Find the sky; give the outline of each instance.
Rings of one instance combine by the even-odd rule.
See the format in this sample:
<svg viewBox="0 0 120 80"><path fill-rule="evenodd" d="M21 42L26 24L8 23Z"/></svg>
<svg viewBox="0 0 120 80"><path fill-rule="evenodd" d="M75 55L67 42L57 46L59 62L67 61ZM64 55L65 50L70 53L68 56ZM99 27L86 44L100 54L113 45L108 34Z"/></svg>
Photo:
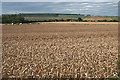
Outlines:
<svg viewBox="0 0 120 80"><path fill-rule="evenodd" d="M3 2L117 2L118 4L119 0L0 0Z"/></svg>
<svg viewBox="0 0 120 80"><path fill-rule="evenodd" d="M2 13L5 14L23 13L60 13L75 14L83 14L87 15L88 14L98 16L117 16L118 14L118 3L117 1L119 0L110 0L108 1L110 2L106 2L109 0L104 0L105 1L101 2L102 0L96 0L95 2L95 0L87 2L89 0L80 0L84 2L61 2L63 1L57 2L9 2L9 0L4 0L4 2L2 2Z"/></svg>

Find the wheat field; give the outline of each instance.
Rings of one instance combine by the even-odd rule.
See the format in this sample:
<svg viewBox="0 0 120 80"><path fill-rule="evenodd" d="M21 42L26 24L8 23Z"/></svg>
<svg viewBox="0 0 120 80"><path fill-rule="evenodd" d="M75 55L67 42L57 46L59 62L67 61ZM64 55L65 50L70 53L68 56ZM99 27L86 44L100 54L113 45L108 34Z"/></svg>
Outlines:
<svg viewBox="0 0 120 80"><path fill-rule="evenodd" d="M3 49L3 53L2 55L3 59L3 63L2 76L6 78L12 78L19 77L26 78L31 76L35 77L44 78L103 78L118 77L117 72L117 62L116 64L118 57L118 25L117 23L105 24L96 24L98 23L92 24L93 23L87 24L83 23L81 24L73 23L69 24L57 23L35 23L37 24L33 24L11 25L3 25L2 27L2 31Z"/></svg>

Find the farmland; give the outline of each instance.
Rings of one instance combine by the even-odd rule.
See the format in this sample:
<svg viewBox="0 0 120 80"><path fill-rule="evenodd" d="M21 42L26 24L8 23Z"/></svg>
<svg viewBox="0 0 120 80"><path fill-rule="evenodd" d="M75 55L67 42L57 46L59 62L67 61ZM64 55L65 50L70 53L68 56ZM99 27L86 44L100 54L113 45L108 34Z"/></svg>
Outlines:
<svg viewBox="0 0 120 80"><path fill-rule="evenodd" d="M72 19L76 19L77 20L80 16L81 18L86 17L84 15L74 14L62 14L48 13L49 14L45 13L47 14L43 13L44 14L19 14L25 18L25 20L33 21L36 20L40 20L38 21L43 20L47 20L52 19L53 20L58 19L56 20L61 20L64 19L62 20Z"/></svg>
<svg viewBox="0 0 120 80"><path fill-rule="evenodd" d="M71 78L69 77L76 78L100 78L117 77L117 62L116 64L118 57L118 24L116 23L103 23L105 24L98 23L100 24L94 23L95 24L89 23L90 24L82 23L35 23L37 24L33 24L11 25L3 25L2 30L3 34L3 72L2 70L3 77L11 78L12 77L24 77L22 78L33 76L31 77L48 78Z"/></svg>
<svg viewBox="0 0 120 80"><path fill-rule="evenodd" d="M106 17L106 19L109 18L107 19L111 18L112 20L110 21L114 20L113 21L115 20L118 21L118 16L88 16L77 14L21 14L21 16L22 16L26 19L24 20L33 21L43 21L56 20L61 20L62 22L62 20L66 21L67 20L68 22L69 19L74 21L77 20L79 19L77 18L82 18L84 21L84 18L94 18L92 19L96 18L100 18L104 20ZM104 21L103 20L103 22L104 22Z"/></svg>
<svg viewBox="0 0 120 80"><path fill-rule="evenodd" d="M2 17L2 23L15 23L13 24L20 23L27 23L42 22L118 22L119 20L118 21L118 16L93 16L89 15L75 14L63 14L57 13L59 14L55 13L38 13L24 14L20 13L22 14L3 14Z"/></svg>

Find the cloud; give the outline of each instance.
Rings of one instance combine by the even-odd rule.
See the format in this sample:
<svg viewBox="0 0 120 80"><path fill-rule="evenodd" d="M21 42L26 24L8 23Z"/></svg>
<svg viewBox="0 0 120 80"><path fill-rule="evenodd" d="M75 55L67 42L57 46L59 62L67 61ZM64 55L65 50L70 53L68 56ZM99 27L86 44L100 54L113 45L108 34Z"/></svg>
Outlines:
<svg viewBox="0 0 120 80"><path fill-rule="evenodd" d="M81 4L84 5L90 4L86 2L82 2Z"/></svg>
<svg viewBox="0 0 120 80"><path fill-rule="evenodd" d="M117 3L113 2L3 2L3 13L17 13L15 12L23 13L27 12L32 13L70 13L73 14L71 13L75 14L73 13L80 14L84 14L99 15L117 15L118 12L117 7L118 9Z"/></svg>
<svg viewBox="0 0 120 80"><path fill-rule="evenodd" d="M90 8L94 6L85 6Z"/></svg>
<svg viewBox="0 0 120 80"><path fill-rule="evenodd" d="M2 0L2 2L119 2L119 0Z"/></svg>
<svg viewBox="0 0 120 80"><path fill-rule="evenodd" d="M67 11L73 11L77 9L75 9L63 9Z"/></svg>

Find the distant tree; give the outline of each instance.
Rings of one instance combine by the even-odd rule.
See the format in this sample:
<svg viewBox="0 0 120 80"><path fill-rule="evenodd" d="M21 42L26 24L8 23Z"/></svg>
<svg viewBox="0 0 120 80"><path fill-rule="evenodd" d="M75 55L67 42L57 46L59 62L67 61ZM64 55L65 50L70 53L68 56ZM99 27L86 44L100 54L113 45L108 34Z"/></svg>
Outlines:
<svg viewBox="0 0 120 80"><path fill-rule="evenodd" d="M92 15L88 15L86 16L90 16Z"/></svg>
<svg viewBox="0 0 120 80"><path fill-rule="evenodd" d="M64 21L64 19L59 20L62 21Z"/></svg>
<svg viewBox="0 0 120 80"><path fill-rule="evenodd" d="M50 22L53 22L53 20L51 19L47 20Z"/></svg>
<svg viewBox="0 0 120 80"><path fill-rule="evenodd" d="M106 20L102 20L102 22L109 22Z"/></svg>
<svg viewBox="0 0 120 80"><path fill-rule="evenodd" d="M78 21L83 21L82 18L78 18Z"/></svg>
<svg viewBox="0 0 120 80"><path fill-rule="evenodd" d="M54 22L58 22L60 20L57 19L53 19Z"/></svg>
<svg viewBox="0 0 120 80"><path fill-rule="evenodd" d="M83 20L83 22L89 22L87 20Z"/></svg>
<svg viewBox="0 0 120 80"><path fill-rule="evenodd" d="M67 19L67 21L72 21L72 19Z"/></svg>
<svg viewBox="0 0 120 80"><path fill-rule="evenodd" d="M19 15L13 14L15 15L3 15L2 18L2 23L21 23L26 22L24 18Z"/></svg>
<svg viewBox="0 0 120 80"><path fill-rule="evenodd" d="M112 22L119 22L119 20L112 20Z"/></svg>

